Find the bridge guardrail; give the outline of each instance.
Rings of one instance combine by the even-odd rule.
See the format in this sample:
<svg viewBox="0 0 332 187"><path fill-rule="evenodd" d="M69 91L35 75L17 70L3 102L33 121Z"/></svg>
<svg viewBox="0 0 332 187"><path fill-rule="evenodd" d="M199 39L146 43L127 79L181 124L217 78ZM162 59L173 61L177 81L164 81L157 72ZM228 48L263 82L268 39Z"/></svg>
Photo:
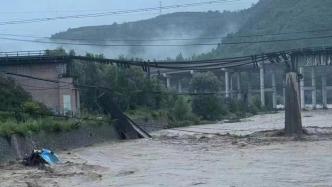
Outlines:
<svg viewBox="0 0 332 187"><path fill-rule="evenodd" d="M63 56L63 54L57 54L58 51L56 50L35 50L33 51L14 51L4 52L0 52L0 58L19 57L31 57L48 56Z"/></svg>
<svg viewBox="0 0 332 187"><path fill-rule="evenodd" d="M30 56L42 56L46 55L46 51L45 50L41 50L39 51L23 51L7 52L0 52L0 57L15 57Z"/></svg>

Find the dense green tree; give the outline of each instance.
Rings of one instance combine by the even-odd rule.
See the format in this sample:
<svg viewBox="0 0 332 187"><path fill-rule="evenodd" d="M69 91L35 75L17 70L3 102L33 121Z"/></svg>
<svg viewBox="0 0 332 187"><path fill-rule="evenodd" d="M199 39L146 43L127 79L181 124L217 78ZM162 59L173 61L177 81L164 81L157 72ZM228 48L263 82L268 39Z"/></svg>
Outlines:
<svg viewBox="0 0 332 187"><path fill-rule="evenodd" d="M193 115L192 113L192 109L190 103L187 98L181 96L177 98L175 102L174 107L171 111L171 114L174 119L174 120L181 121L187 120L191 119Z"/></svg>
<svg viewBox="0 0 332 187"><path fill-rule="evenodd" d="M222 114L223 114L223 108L221 100L221 98L217 95L212 94L212 95L208 94L210 95L201 95L195 96L194 95L192 104L193 112L199 116L206 120L216 120L220 119ZM207 73L201 73L195 74L192 80L191 85L191 89L196 92L199 93L215 93L219 91L220 87L220 83L217 77L213 73L209 72Z"/></svg>
<svg viewBox="0 0 332 187"><path fill-rule="evenodd" d="M31 96L26 92L18 85L14 82L15 81L7 78L1 77L0 78L0 109L4 110L11 109L18 109L22 107L23 103L28 101L31 100Z"/></svg>
<svg viewBox="0 0 332 187"><path fill-rule="evenodd" d="M181 53L177 55L175 60L178 61L184 61L185 60L182 54L183 53Z"/></svg>
<svg viewBox="0 0 332 187"><path fill-rule="evenodd" d="M95 87L81 89L81 99L83 107L92 112L99 112L103 111L97 101L100 95L105 95L110 98L112 98L115 102L123 111L130 110L134 110L138 107L149 107L153 109L159 109L164 103L164 101L167 96L163 94L158 94L158 92L162 93L165 89L160 85L158 80L153 78L149 79L143 71L139 68L132 67L130 68L124 68L111 65L91 63L83 63L77 62L73 64L72 72L77 78L78 85L95 85Z"/></svg>

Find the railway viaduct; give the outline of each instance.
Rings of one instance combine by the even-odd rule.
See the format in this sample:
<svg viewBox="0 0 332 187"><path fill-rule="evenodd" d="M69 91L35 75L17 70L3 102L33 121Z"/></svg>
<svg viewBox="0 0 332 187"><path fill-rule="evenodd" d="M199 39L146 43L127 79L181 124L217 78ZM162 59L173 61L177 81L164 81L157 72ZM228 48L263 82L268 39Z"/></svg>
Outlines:
<svg viewBox="0 0 332 187"><path fill-rule="evenodd" d="M248 103L252 102L254 98L258 98L262 106L271 105L270 107L276 109L283 109L285 104L286 68L286 61L291 59L278 58L264 60L255 66L237 67L215 69L210 70L219 77L223 84L223 90L218 94L226 98L238 99L240 100L246 98ZM332 59L329 53L325 51L304 51L298 54L296 61L297 66L296 71L299 75L300 95L300 103L302 109L306 109L329 108L330 92L332 93L332 79L331 72L332 74ZM202 72L201 70L171 70L163 69L158 72L156 71L151 74L154 76L159 76L164 83L166 87L179 93L185 93L189 91L187 86L188 81L194 76L194 74ZM256 82L256 87L253 86L253 82ZM291 58L289 55L287 58Z"/></svg>

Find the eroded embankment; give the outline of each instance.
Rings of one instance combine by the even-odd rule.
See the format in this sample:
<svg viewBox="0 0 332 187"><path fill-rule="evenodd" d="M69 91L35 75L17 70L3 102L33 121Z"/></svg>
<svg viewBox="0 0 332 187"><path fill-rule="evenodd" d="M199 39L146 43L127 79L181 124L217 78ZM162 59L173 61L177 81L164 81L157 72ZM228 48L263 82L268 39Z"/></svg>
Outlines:
<svg viewBox="0 0 332 187"><path fill-rule="evenodd" d="M7 138L3 137L0 137L0 163L17 160L22 158L25 154L30 154L34 147L41 148L46 148L54 150L64 150L82 147L113 140L118 140L119 138L118 134L115 129L113 125L102 125L90 127L86 126L68 132L52 133L40 132L42 133L34 134L29 136L25 136L13 135Z"/></svg>

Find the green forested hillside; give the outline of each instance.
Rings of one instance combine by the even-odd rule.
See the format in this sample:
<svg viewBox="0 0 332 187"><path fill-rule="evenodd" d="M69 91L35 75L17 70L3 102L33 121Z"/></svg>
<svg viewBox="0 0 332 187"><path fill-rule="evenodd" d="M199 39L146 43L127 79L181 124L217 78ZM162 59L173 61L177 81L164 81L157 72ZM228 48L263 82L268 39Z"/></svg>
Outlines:
<svg viewBox="0 0 332 187"><path fill-rule="evenodd" d="M207 54L196 54L194 58L202 59L257 54L265 52L278 51L289 49L332 45L332 38L296 40L277 42L242 43L247 42L278 40L284 40L298 38L306 38L332 35L332 11L330 11L332 4L332 0L260 0L257 4L248 9L237 12L196 12L174 13L160 16L146 20L121 24L117 24L102 26L86 27L73 29L53 35L53 39L83 39L92 41L119 40L133 40L163 38L196 38L205 37L228 36L223 39L223 43L238 43L236 44L220 45ZM308 32L298 33L302 31L323 30L325 29L331 29L331 31L319 32ZM267 35L273 33L292 33L294 34L274 35ZM194 43L198 41L176 41ZM261 36L242 37L240 36L257 35ZM124 43L133 43L133 41L127 41ZM204 40L207 44L209 41ZM174 58L178 53L173 55Z"/></svg>
<svg viewBox="0 0 332 187"><path fill-rule="evenodd" d="M224 42L233 42L260 41L297 38L307 38L321 36L332 36L332 12L330 9L332 6L332 0L261 0L260 2L250 9L250 18L242 26L237 33L230 35L224 39ZM200 58L222 57L229 56L238 56L252 54L258 54L263 52L278 51L288 49L312 47L323 46L332 46L332 37L331 38L303 40L295 41L246 44L242 44L222 45L208 54L201 55ZM253 37L240 37L245 35L266 34L270 33L292 33L294 34L278 35L269 35ZM310 32L298 33L298 32L318 30L327 30L331 28L331 31L317 32Z"/></svg>
<svg viewBox="0 0 332 187"><path fill-rule="evenodd" d="M116 24L100 26L95 26L70 29L65 32L57 33L52 36L53 39L82 39L97 42L95 41L116 40L137 40L144 39L165 38L170 37L174 38L193 37L208 37L225 36L227 33L237 31L240 26L246 22L246 11L234 12L224 12L222 13L209 11L211 12L191 12L175 13L158 16L154 18L135 22L131 22L120 24Z"/></svg>

